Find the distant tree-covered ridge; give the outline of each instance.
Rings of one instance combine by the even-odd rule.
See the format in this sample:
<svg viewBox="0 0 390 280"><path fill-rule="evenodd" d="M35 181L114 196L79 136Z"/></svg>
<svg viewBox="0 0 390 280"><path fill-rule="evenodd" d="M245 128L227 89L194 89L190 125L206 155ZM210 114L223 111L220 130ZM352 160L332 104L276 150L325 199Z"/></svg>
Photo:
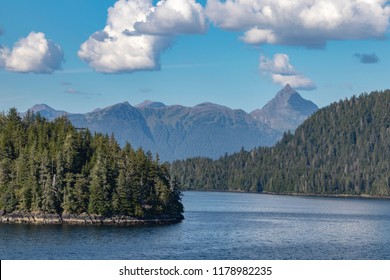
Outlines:
<svg viewBox="0 0 390 280"><path fill-rule="evenodd" d="M257 148L250 151L242 151L229 156L227 155L215 161L205 158L194 158L182 161L177 161L172 164L172 175L177 175L185 189L240 191L286 193L348 195L367 195L381 197L390 197L390 90L385 90L355 97L334 103L318 111L297 128L294 134L285 133L282 139L274 146L270 148Z"/></svg>
<svg viewBox="0 0 390 280"><path fill-rule="evenodd" d="M181 220L183 209L181 202L181 192L175 180L170 176L168 164L159 162L158 156L155 160L150 153L145 153L142 149L134 150L128 143L124 148L120 148L113 136L109 137L101 134L92 135L88 130L75 128L66 117L60 117L51 122L40 116L28 112L22 119L13 107L7 114L0 114L0 208L2 216L13 213L55 214L62 216L67 215L98 215L102 217L122 216L133 217L137 219L156 219L161 218Z"/></svg>

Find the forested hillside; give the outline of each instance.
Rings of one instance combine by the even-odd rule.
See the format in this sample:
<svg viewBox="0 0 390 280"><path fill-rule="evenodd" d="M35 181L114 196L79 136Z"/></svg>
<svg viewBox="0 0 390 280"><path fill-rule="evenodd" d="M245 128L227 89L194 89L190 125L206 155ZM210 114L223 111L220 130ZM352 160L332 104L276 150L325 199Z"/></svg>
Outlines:
<svg viewBox="0 0 390 280"><path fill-rule="evenodd" d="M386 196L390 196L390 90L368 94L334 103L318 111L296 129L295 134L285 133L282 139L274 146L270 148L258 148L248 152L243 150L230 156L225 156L215 161L205 158L196 158L174 162L172 166L172 175L177 175L185 188L190 189L215 190L233 190L259 192L320 194L336 194Z"/></svg>
<svg viewBox="0 0 390 280"><path fill-rule="evenodd" d="M60 117L51 122L40 116L28 113L22 119L14 108L6 114L0 114L0 209L3 214L16 212L27 213L79 214L85 213L104 216L123 215L140 218L157 217L167 217L182 218L183 208L181 202L180 192L174 180L170 177L168 164L159 164L158 159L153 159L151 153L145 153L142 149L134 150L128 143L122 150L114 138L100 134L91 135L88 130L75 128L66 117Z"/></svg>

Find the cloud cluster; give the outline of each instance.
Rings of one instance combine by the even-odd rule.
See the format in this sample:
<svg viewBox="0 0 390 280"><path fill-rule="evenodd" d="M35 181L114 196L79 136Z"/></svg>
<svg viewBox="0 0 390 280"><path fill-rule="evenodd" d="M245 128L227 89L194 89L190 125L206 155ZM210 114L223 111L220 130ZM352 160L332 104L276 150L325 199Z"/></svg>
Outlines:
<svg viewBox="0 0 390 280"><path fill-rule="evenodd" d="M109 8L107 22L104 29L91 35L87 41L82 44L78 53L79 57L85 61L98 72L109 73L113 73L130 72L144 70L156 70L160 68L159 60L162 51L171 46L176 36L187 34L203 33L206 29L206 22L203 7L194 0L160 0L155 7L151 0L120 0L115 3L114 7Z"/></svg>
<svg viewBox="0 0 390 280"><path fill-rule="evenodd" d="M0 69L1 69L5 68L5 64L7 56L9 52L8 50L4 48L0 45Z"/></svg>
<svg viewBox="0 0 390 280"><path fill-rule="evenodd" d="M99 73L119 73L160 69L160 56L163 51L172 46L177 36L188 34L201 34L207 30L207 18L220 28L227 30L243 31L241 38L245 43L256 45L266 44L297 45L312 47L324 47L329 40L338 40L384 38L389 27L390 5L388 0L226 0L208 0L205 9L195 0L159 0L156 5L154 0L117 0L113 7L109 8L105 27L91 35L80 47L77 55ZM61 47L46 38L44 33L31 32L28 36L17 41L12 49L0 45L0 69L16 72L51 73L61 68L64 57ZM314 82L295 70L286 54L277 54L271 59L261 56L260 61L260 69L271 77L274 82L283 85L287 83L298 89L315 89ZM376 63L380 60L375 53L371 54L356 53L354 56L362 63ZM79 94L82 93L70 88L67 93ZM0 37L4 31L0 26Z"/></svg>
<svg viewBox="0 0 390 280"><path fill-rule="evenodd" d="M368 54L357 53L353 55L358 59L360 63L365 64L372 64L377 63L380 61L379 57L375 54L376 53Z"/></svg>
<svg viewBox="0 0 390 280"><path fill-rule="evenodd" d="M266 74L271 76L273 82L284 86L287 84L296 89L305 90L312 90L316 88L315 84L309 79L299 72L290 64L289 60L289 56L286 54L275 54L273 59L268 58L264 56L260 56L260 68L262 72Z"/></svg>
<svg viewBox="0 0 390 280"><path fill-rule="evenodd" d="M292 1L284 0L207 0L206 13L213 23L224 29L231 30L244 30L244 34L241 38L244 42L257 45L264 44L299 45L310 47L324 47L328 40L364 39L373 38L383 38L389 25L390 8L387 0L296 0Z"/></svg>
<svg viewBox="0 0 390 280"><path fill-rule="evenodd" d="M0 68L3 68L9 71L16 72L26 73L30 72L39 74L42 73L48 74L60 69L64 59L64 55L61 47L50 40L46 39L45 34L40 32L31 32L28 36L17 41L12 49L0 46Z"/></svg>

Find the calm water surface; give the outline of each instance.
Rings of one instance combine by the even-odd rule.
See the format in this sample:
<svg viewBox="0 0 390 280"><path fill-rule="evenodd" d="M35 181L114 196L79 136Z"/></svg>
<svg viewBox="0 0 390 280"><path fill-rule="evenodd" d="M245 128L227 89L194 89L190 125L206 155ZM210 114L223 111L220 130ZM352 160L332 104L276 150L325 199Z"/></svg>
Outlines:
<svg viewBox="0 0 390 280"><path fill-rule="evenodd" d="M240 193L223 193L185 192L183 199L185 207L185 220L180 224L165 226L137 227L46 225L12 225L0 224L0 259L370 259L390 259L390 201L336 198L320 198L280 196Z"/></svg>

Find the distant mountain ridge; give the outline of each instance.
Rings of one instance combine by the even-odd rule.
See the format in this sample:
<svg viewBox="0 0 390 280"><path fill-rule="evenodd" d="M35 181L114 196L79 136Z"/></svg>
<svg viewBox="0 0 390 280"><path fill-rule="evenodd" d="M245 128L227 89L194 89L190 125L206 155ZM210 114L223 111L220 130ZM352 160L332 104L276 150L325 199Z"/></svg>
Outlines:
<svg viewBox="0 0 390 280"><path fill-rule="evenodd" d="M147 100L140 104L133 106L126 102L120 103L84 114L74 114L56 110L44 104L34 106L30 110L51 120L65 114L76 127L88 128L92 131L107 134L114 134L119 144L124 145L127 141L135 148L141 147L145 150L149 150L153 153L159 153L160 159L169 161L191 157L200 156L215 158L238 151L242 148L249 149L260 146L271 146L279 139L284 131L288 129L295 129L294 123L290 123L287 129L280 125L282 117L290 115L292 119L297 119L296 123L300 123L309 116L316 107L307 105L315 104L304 99L288 85L262 109L256 110L250 114L240 109L233 109L220 105L208 102L202 103L192 107L187 107L179 105L172 105L168 106L163 103ZM271 110L273 105L278 107L278 103L282 104L278 110ZM287 101L289 106L284 105ZM283 113L284 107L287 111Z"/></svg>

